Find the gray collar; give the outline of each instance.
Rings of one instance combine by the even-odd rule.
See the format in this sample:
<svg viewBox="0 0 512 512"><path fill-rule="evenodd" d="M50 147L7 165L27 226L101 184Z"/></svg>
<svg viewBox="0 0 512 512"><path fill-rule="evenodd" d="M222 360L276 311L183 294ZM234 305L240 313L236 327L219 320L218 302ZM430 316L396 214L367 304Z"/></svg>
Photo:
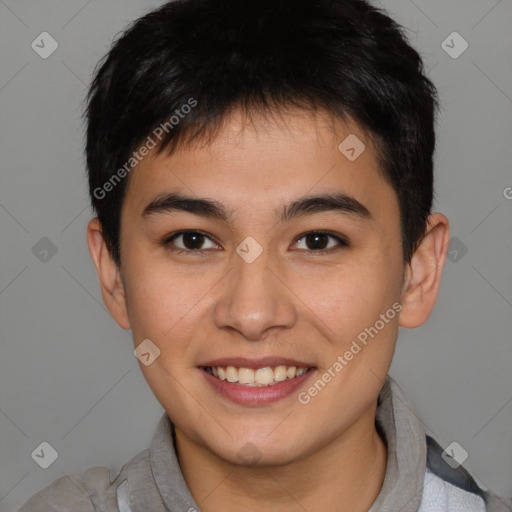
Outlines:
<svg viewBox="0 0 512 512"><path fill-rule="evenodd" d="M385 478L381 490L369 512L418 512L422 498L426 466L427 450L425 432L421 423L406 396L392 378L388 376L379 396L379 404L377 410L376 421L387 442L388 450L388 458Z"/></svg>
<svg viewBox="0 0 512 512"><path fill-rule="evenodd" d="M388 457L386 473L382 489L369 512L417 512L422 499L426 462L426 443L424 430L405 395L389 375L380 393L376 419L377 425L384 436L388 447ZM165 413L161 418L149 449L149 460L150 474L142 475L142 468L148 465L146 456L139 459L139 471L132 473L134 478L128 477L135 511L152 510L166 510L170 512L180 512L192 509L201 510L192 497L181 472L173 442L173 424Z"/></svg>

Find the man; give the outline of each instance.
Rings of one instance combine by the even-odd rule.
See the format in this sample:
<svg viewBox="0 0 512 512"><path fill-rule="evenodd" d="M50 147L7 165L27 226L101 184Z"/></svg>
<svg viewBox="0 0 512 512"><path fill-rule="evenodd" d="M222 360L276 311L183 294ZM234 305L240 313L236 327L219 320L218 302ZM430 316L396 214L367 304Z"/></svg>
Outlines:
<svg viewBox="0 0 512 512"><path fill-rule="evenodd" d="M118 39L97 71L88 97L87 159L91 199L98 216L88 224L88 241L106 306L122 329L131 329L145 379L165 410L150 448L135 456L112 481L107 468L97 467L61 478L34 496L21 510L126 511L366 511L511 511L510 503L480 489L464 468L453 469L441 456L442 449L426 434L402 391L388 375L399 327L416 328L426 321L435 305L448 246L450 228L444 215L432 213L435 88L423 73L421 59L389 17L363 0L184 0L169 3L137 21Z"/></svg>

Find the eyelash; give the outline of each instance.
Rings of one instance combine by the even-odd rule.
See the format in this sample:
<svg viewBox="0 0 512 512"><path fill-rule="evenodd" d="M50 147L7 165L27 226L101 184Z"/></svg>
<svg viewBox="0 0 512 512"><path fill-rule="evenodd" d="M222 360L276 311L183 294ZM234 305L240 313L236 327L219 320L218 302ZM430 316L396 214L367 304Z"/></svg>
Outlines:
<svg viewBox="0 0 512 512"><path fill-rule="evenodd" d="M332 247L328 249L314 250L301 249L300 251L308 252L317 255L328 254L349 246L348 241L343 237L327 231L318 230L314 230L303 233L295 238L295 243L296 243L309 235L325 235L336 240L339 244L338 247ZM167 236L161 241L163 245L176 253L197 254L203 253L209 249L184 249L172 247L171 243L178 237L185 234L198 234L203 236L213 242L216 243L208 234L199 230L182 230Z"/></svg>

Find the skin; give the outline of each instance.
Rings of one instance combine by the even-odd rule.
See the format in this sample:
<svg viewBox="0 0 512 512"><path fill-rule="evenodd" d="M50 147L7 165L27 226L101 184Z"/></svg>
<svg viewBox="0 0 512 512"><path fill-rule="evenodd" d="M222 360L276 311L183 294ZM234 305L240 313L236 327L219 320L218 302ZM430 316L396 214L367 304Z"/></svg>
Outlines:
<svg viewBox="0 0 512 512"><path fill-rule="evenodd" d="M353 122L329 122L325 115L288 111L277 122L255 114L250 124L237 111L226 119L214 140L208 144L179 147L172 155L151 153L132 172L121 216L121 269L110 258L97 218L90 221L87 234L91 255L97 269L105 304L122 329L132 328L135 346L148 338L160 349L160 356L149 366L139 364L146 380L175 425L179 462L191 492L203 512L226 510L319 511L332 510L367 511L382 488L387 462L386 444L374 428L376 401L391 363L399 326L413 328L425 322L434 307L449 242L448 220L441 214L431 214L425 235L409 263L402 260L399 207L396 194L380 172L372 139ZM211 359L240 356L252 358L274 355L299 359L317 368L299 391L307 390L350 346L353 340L398 301L404 308L306 406L297 401L297 393L273 403L258 407L235 404L211 389L197 366ZM276 212L285 204L304 196L341 192L363 204L371 215L365 217L334 210L301 215L279 224ZM175 210L142 216L145 207L161 194L173 192L216 200L231 214L227 222ZM210 235L195 253L176 253L161 240L182 229L197 229ZM350 134L356 134L367 148L355 161L349 161L338 149L338 144ZM264 250L254 262L248 263L235 252L238 245L250 235ZM348 239L348 247L327 236L319 240L330 252L318 254L307 231L325 230ZM250 442L258 458L253 464L244 463L239 451ZM173 247L187 250L183 237L176 238Z"/></svg>

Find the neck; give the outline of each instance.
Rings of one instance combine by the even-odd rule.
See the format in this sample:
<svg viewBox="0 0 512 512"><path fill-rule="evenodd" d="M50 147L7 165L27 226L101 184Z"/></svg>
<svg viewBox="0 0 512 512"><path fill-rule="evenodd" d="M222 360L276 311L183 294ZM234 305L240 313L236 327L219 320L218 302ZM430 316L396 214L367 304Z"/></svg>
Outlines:
<svg viewBox="0 0 512 512"><path fill-rule="evenodd" d="M312 512L330 510L357 512L367 512L376 499L382 486L386 472L387 456L386 446L375 428L375 403L352 426L339 436L307 456L280 466L246 467L230 463L214 454L206 448L190 440L180 430L176 429L176 441L181 470L192 495L203 512L218 512L228 510L243 510L249 512L268 510L275 512L289 512L301 510Z"/></svg>

